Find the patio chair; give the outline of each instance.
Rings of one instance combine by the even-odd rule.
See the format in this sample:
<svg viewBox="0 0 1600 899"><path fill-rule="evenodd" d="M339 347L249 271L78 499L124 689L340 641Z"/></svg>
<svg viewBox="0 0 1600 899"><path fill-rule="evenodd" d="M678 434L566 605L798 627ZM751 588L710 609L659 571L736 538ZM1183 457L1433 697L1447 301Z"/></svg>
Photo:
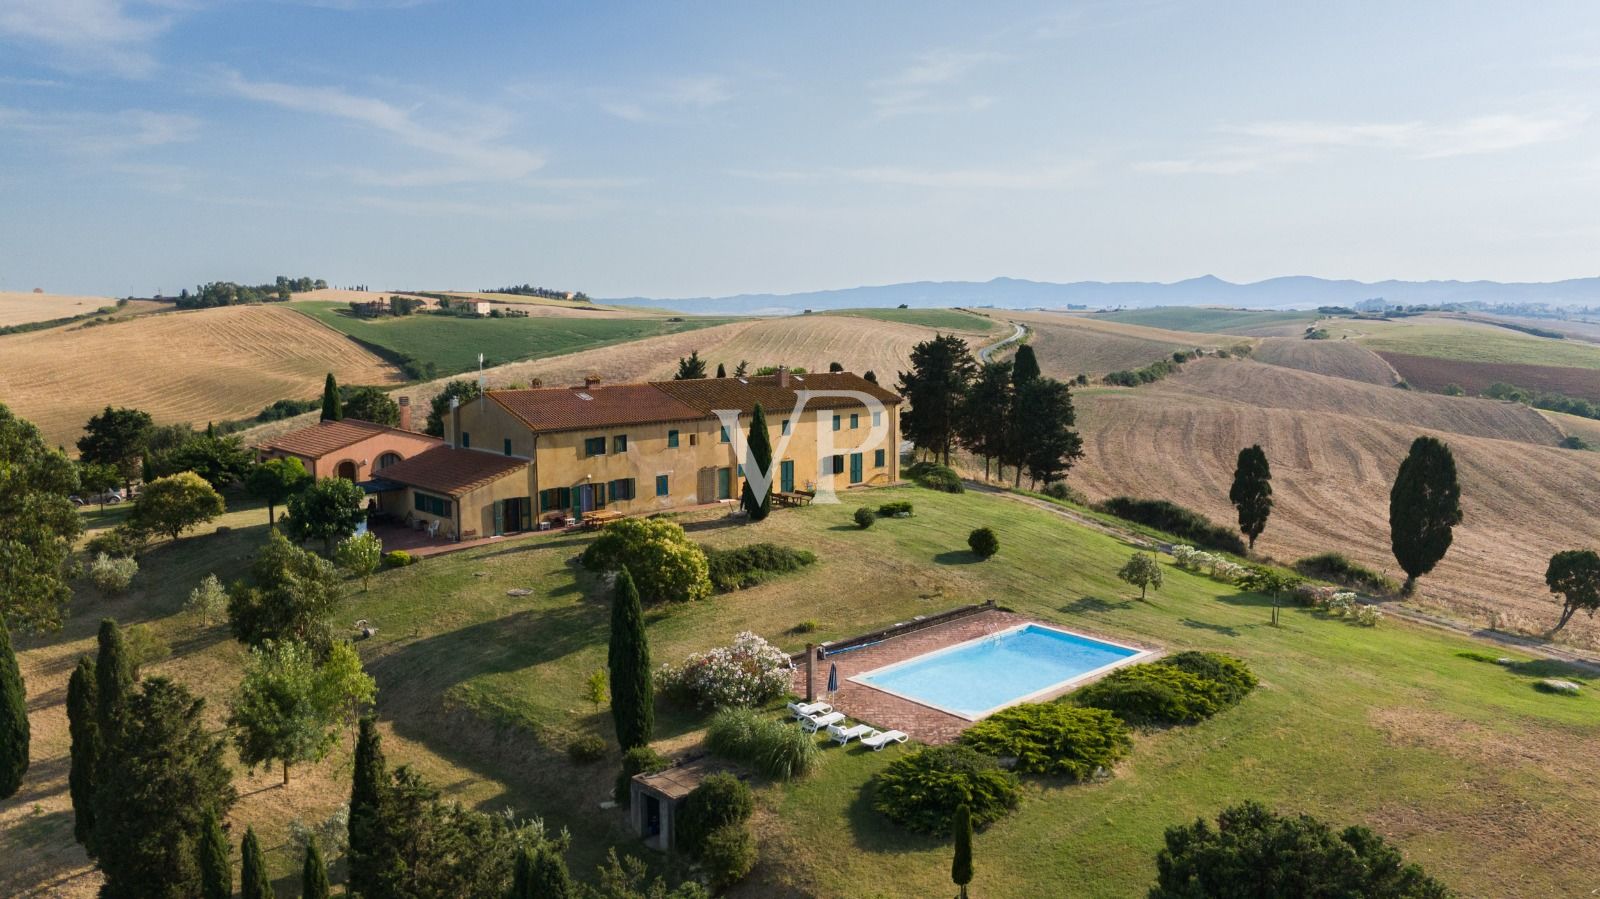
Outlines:
<svg viewBox="0 0 1600 899"><path fill-rule="evenodd" d="M875 729L865 724L858 724L848 728L837 725L830 725L827 729L829 737L842 746L847 745L851 739L863 738L878 733Z"/></svg>
<svg viewBox="0 0 1600 899"><path fill-rule="evenodd" d="M871 748L875 751L880 751L890 743L904 743L909 739L908 735L898 730L890 730L861 738L861 743Z"/></svg>
<svg viewBox="0 0 1600 899"><path fill-rule="evenodd" d="M845 720L846 716L842 712L832 711L821 715L804 717L800 719L800 725L809 732L814 733L821 729Z"/></svg>
<svg viewBox="0 0 1600 899"><path fill-rule="evenodd" d="M788 709L793 713L796 719L800 719L833 711L833 707L828 703L819 701L810 703L803 703L792 701L788 703Z"/></svg>
<svg viewBox="0 0 1600 899"><path fill-rule="evenodd" d="M435 520L431 520L427 522L426 528L427 536L431 539L435 538L439 527L439 522Z"/></svg>

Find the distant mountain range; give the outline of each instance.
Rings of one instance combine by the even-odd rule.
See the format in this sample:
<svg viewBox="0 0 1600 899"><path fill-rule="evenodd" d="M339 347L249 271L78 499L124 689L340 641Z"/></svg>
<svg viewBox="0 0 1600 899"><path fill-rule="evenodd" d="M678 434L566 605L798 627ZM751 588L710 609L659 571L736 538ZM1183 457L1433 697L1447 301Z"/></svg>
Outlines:
<svg viewBox="0 0 1600 899"><path fill-rule="evenodd" d="M1543 283L1508 283L1488 281L1398 281L1365 282L1301 276L1287 276L1238 285L1209 275L1176 282L1041 282L1001 277L985 282L948 281L902 283L787 294L743 294L734 296L667 299L635 297L601 300L605 303L652 306L699 314L783 314L814 310L874 307L938 307L1065 308L1071 305L1090 308L1190 305L1215 305L1257 309L1311 308L1324 305L1351 305L1372 298L1403 305L1474 302L1493 304L1600 305L1600 276Z"/></svg>

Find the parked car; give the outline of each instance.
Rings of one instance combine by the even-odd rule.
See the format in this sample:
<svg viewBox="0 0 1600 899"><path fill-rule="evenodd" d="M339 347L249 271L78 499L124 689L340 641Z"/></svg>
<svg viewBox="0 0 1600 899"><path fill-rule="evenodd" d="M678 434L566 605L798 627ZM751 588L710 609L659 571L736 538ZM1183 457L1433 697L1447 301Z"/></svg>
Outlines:
<svg viewBox="0 0 1600 899"><path fill-rule="evenodd" d="M113 489L100 494L91 494L83 496L73 495L68 498L76 505L105 504L116 504L122 502L124 498L121 490Z"/></svg>

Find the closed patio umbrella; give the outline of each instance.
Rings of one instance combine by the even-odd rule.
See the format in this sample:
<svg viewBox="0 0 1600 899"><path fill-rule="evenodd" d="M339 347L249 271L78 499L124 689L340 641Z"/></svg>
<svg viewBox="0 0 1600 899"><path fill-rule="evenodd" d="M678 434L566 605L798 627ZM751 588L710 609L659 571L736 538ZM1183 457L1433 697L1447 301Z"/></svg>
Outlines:
<svg viewBox="0 0 1600 899"><path fill-rule="evenodd" d="M830 668L827 687L827 691L831 693L838 690L838 672L836 663L832 663Z"/></svg>

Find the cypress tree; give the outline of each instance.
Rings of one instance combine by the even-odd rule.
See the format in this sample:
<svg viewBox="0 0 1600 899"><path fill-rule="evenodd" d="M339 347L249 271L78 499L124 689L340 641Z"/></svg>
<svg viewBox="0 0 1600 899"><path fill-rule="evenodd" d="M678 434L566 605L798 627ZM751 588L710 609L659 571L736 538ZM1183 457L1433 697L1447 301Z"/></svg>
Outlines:
<svg viewBox="0 0 1600 899"><path fill-rule="evenodd" d="M87 656L82 656L69 680L67 696L67 712L71 742L70 753L69 791L74 812L74 837L93 858L94 796L96 772L99 762L101 740L97 717L97 687L95 662Z"/></svg>
<svg viewBox="0 0 1600 899"><path fill-rule="evenodd" d="M264 856L258 840L252 828L247 828L241 847L242 864L241 871L241 899L276 899L266 869Z"/></svg>
<svg viewBox="0 0 1600 899"><path fill-rule="evenodd" d="M534 893L532 885L533 877L534 855L535 850L530 847L524 847L518 852L513 870L513 877L511 889L507 895L509 899L534 899L538 894Z"/></svg>
<svg viewBox="0 0 1600 899"><path fill-rule="evenodd" d="M750 480L746 477L741 496L741 503L751 521L762 521L771 513L772 495L772 449L763 407L758 402L753 409L744 462L746 472L757 471L769 479L763 497L757 501Z"/></svg>
<svg viewBox="0 0 1600 899"><path fill-rule="evenodd" d="M342 420L342 402L336 381L333 373L329 372L325 380L321 417L321 421L337 421Z"/></svg>
<svg viewBox="0 0 1600 899"><path fill-rule="evenodd" d="M10 798L19 789L29 765L30 731L24 685L4 620L0 616L0 799Z"/></svg>
<svg viewBox="0 0 1600 899"><path fill-rule="evenodd" d="M390 780L375 717L368 715L360 720L355 755L355 763L348 821L348 882L350 893L364 897L381 895L381 875L386 867L385 857L388 846L385 826L385 809Z"/></svg>
<svg viewBox="0 0 1600 899"><path fill-rule="evenodd" d="M1273 505L1270 468L1266 455L1258 444L1239 451L1234 477L1229 496L1238 513L1239 529L1248 539L1252 550L1257 538L1264 530Z"/></svg>
<svg viewBox="0 0 1600 899"><path fill-rule="evenodd" d="M329 899L330 889L326 866L316 840L312 839L307 844L302 874L302 899Z"/></svg>
<svg viewBox="0 0 1600 899"><path fill-rule="evenodd" d="M1041 370L1032 346L1028 344L1023 344L1018 349L1013 360L1013 370L1014 384L1018 386L1035 379L1041 375Z"/></svg>
<svg viewBox="0 0 1600 899"><path fill-rule="evenodd" d="M716 371L716 378L723 379L721 378L726 378L726 370L723 363L718 363Z"/></svg>
<svg viewBox="0 0 1600 899"><path fill-rule="evenodd" d="M952 868L952 879L959 889L959 899L967 899L967 886L973 878L972 843L973 833L969 806L962 804L957 809L953 826L955 837L955 850Z"/></svg>
<svg viewBox="0 0 1600 899"><path fill-rule="evenodd" d="M120 628L114 619L106 618L101 621L98 634L98 656L95 666L97 684L96 703L97 721L103 750L116 744L123 709L132 690L133 680L131 664Z"/></svg>
<svg viewBox="0 0 1600 899"><path fill-rule="evenodd" d="M567 867L562 857L552 847L546 846L541 848L533 858L529 897L540 899L568 899L575 893Z"/></svg>
<svg viewBox="0 0 1600 899"><path fill-rule="evenodd" d="M623 567L617 574L613 603L608 661L613 715L618 740L623 752L635 747L647 745L653 732L653 694L650 658L639 595L627 568Z"/></svg>
<svg viewBox="0 0 1600 899"><path fill-rule="evenodd" d="M1402 591L1408 595L1413 592L1416 579L1431 571L1444 556L1453 542L1453 527L1461 522L1460 488L1453 456L1447 445L1433 437L1417 437L1400 468L1390 495L1391 546L1395 558L1408 575Z"/></svg>
<svg viewBox="0 0 1600 899"><path fill-rule="evenodd" d="M222 829L220 819L214 811L208 811L201 830L197 851L197 861L200 875L202 899L231 899L233 893L230 845Z"/></svg>

